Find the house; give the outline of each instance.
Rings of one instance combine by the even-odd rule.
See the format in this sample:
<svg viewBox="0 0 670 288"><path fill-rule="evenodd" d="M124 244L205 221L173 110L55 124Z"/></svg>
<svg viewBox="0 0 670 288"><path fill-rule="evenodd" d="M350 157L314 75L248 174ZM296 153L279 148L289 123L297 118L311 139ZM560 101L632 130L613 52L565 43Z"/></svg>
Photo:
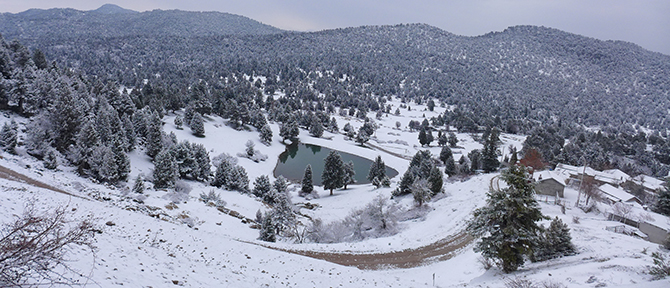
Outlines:
<svg viewBox="0 0 670 288"><path fill-rule="evenodd" d="M627 192L620 188L615 187L609 184L604 184L598 187L605 201L609 202L609 204L613 204L617 202L622 202L631 204L632 203L638 203L639 205L643 205L642 201L635 196Z"/></svg>
<svg viewBox="0 0 670 288"><path fill-rule="evenodd" d="M569 175L556 171L541 171L533 174L534 182L535 189L537 194L541 195L556 196L563 198L566 184L566 181L569 177Z"/></svg>
<svg viewBox="0 0 670 288"><path fill-rule="evenodd" d="M626 173L618 169L614 169L602 171L598 171L589 167L580 166L581 167L558 163L554 171L560 171L569 175L569 179L568 184L574 187L579 187L583 177L590 177L595 181L597 185L609 184L616 187L620 186L630 178Z"/></svg>

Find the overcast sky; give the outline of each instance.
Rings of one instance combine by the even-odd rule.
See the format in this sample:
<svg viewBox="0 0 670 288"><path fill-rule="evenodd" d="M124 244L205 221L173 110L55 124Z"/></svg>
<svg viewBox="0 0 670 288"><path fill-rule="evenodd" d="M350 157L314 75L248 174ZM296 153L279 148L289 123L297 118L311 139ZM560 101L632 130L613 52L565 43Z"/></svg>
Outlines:
<svg viewBox="0 0 670 288"><path fill-rule="evenodd" d="M128 9L143 11L158 9L177 9L195 11L218 11L242 15L282 29L302 31L311 31L334 28L369 25L409 23L425 23L459 35L474 36L493 31L501 31L510 26L519 25L540 25L604 40L622 40L635 43L647 49L670 55L670 0L441 0L415 0L411 1L391 0L338 0L334 1L302 0L92 0L0 0L0 11L16 13L32 8L74 8L80 10L93 10L106 3L112 3Z"/></svg>

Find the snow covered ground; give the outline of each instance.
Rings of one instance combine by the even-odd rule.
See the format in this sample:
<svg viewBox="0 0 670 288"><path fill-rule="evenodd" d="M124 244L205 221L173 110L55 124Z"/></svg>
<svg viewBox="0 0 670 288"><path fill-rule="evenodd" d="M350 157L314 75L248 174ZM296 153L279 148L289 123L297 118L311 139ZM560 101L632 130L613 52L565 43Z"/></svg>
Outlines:
<svg viewBox="0 0 670 288"><path fill-rule="evenodd" d="M219 189L196 182L186 181L192 188L189 201L172 205L164 197L166 192L147 189L142 203L136 202L138 196L127 193L133 181L119 187L97 184L77 176L71 167L60 166L57 172L45 169L40 162L27 156L15 156L3 153L0 165L81 197L74 197L7 179L0 179L0 220L4 223L21 213L27 201L45 209L65 205L75 208L78 215L95 214L104 233L96 235L95 253L75 248L70 255L71 266L90 278L86 286L97 287L127 286L132 287L168 287L177 285L191 287L505 287L506 282L515 279L526 279L538 284L560 283L568 287L670 287L670 280L649 282L652 278L644 272L652 264L651 253L659 250L658 245L604 229L620 223L606 220L602 214L585 213L568 205L565 215L552 201L541 203L543 213L552 218L557 216L569 225L578 255L536 263L527 262L517 273L504 274L495 268L486 271L478 262L479 255L472 252L472 243L457 252L453 258L407 269L363 270L270 249L258 245L258 231L240 219L223 213L197 200L199 194L215 190L227 203L226 207L248 218L254 219L257 211L270 209L253 196ZM410 132L406 125L410 121L436 116L446 108L436 107L434 112L427 111L424 106L411 104L412 111L401 108L401 116L389 115L376 122L381 125L371 144L384 150L363 148L339 134L325 133L323 138L314 138L301 130L300 141L351 153L370 159L380 155L386 164L401 173L392 180L392 188L375 188L371 185L352 185L346 190L336 190L333 197L317 186L321 198L308 200L319 207L313 210L301 209L302 213L328 222L342 219L353 209L362 208L379 194L387 198L410 163L407 159L423 148L419 145L416 132ZM446 197L427 203L429 211L423 218L400 222L402 230L397 235L354 243L319 244L311 243L296 244L287 239L271 245L294 250L343 251L354 253L379 253L422 247L462 231L473 210L484 204L490 181L497 174L483 174L466 179L445 181ZM240 157L239 164L245 167L251 181L262 174L271 176L278 156L284 149L280 142L278 124L271 124L275 138L271 146L261 144L255 131L237 131L227 126L222 118L214 117L206 118L204 138L193 137L189 129L178 130L173 123L175 114L164 117L165 132L174 132L178 139L205 144L212 158L224 152L234 155L244 151L246 140L255 141L256 149L269 156L268 161L257 163ZM131 153L132 181L138 174L150 175L153 166L142 150ZM482 147L468 134L459 134L459 148L454 149L455 158ZM503 134L501 150L513 145L519 149L525 137ZM336 116L340 129L348 122L356 129L364 123L360 119ZM406 209L413 208L412 197L398 197L393 200ZM565 201L575 204L577 191L567 189ZM307 201L294 190L290 193L294 203ZM433 155L439 155L440 148L435 141L430 149ZM400 101L391 101L393 112ZM396 129L396 120L402 123L401 129Z"/></svg>

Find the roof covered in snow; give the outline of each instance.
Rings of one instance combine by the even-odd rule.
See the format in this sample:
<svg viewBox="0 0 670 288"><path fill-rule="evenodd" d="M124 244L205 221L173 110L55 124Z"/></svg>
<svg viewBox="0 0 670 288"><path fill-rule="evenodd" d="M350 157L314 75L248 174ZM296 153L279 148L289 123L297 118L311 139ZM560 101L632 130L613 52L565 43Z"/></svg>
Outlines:
<svg viewBox="0 0 670 288"><path fill-rule="evenodd" d="M636 199L637 198L633 195L623 190L624 189L617 188L609 184L604 184L599 187L599 190L603 193L605 197L615 202L621 201L626 202Z"/></svg>

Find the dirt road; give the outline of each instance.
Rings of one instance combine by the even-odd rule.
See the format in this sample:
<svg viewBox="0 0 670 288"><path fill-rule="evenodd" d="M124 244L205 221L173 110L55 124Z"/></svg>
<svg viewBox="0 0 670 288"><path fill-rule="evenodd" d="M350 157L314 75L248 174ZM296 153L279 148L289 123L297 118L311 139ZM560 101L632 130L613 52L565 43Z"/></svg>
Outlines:
<svg viewBox="0 0 670 288"><path fill-rule="evenodd" d="M0 166L0 178L8 179L8 180L25 183L33 186L46 189L76 197L81 198L81 196L75 195L63 190L44 183L26 176L3 166Z"/></svg>
<svg viewBox="0 0 670 288"><path fill-rule="evenodd" d="M474 239L465 232L461 232L426 246L400 251L384 253L362 254L355 254L343 252L320 252L283 249L265 246L269 248L286 252L323 260L342 265L355 267L366 270L373 270L389 268L410 268L420 266L431 262L448 260L454 256L455 252L471 243Z"/></svg>

